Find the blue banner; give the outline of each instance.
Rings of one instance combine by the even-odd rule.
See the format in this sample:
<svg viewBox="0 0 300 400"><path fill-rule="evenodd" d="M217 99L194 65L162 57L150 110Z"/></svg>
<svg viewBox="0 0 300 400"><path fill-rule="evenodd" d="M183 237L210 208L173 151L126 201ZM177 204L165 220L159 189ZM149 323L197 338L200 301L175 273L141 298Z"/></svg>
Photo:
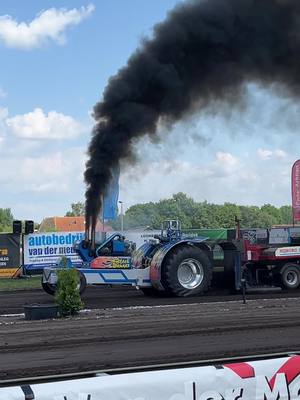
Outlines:
<svg viewBox="0 0 300 400"><path fill-rule="evenodd" d="M103 213L102 217L105 219L116 219L118 215L118 209L119 187L119 181L120 169L121 168L117 167L112 170L112 178L110 182L109 186L105 194L103 202Z"/></svg>

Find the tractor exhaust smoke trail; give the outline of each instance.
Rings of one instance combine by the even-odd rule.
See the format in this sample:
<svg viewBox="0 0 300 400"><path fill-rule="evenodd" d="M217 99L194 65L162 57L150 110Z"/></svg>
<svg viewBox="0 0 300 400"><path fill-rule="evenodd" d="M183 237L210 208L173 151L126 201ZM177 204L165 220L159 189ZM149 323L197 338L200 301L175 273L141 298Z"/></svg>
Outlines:
<svg viewBox="0 0 300 400"><path fill-rule="evenodd" d="M241 100L245 82L256 82L266 86L274 82L288 92L291 97L298 97L300 92L300 0L191 0L181 4L171 11L165 21L155 26L153 38L143 41L138 49L129 59L127 65L120 70L117 75L111 78L104 92L103 100L94 106L94 117L96 121L89 147L89 159L86 166L85 179L87 185L86 198L86 214L87 228L94 228L101 205L101 198L111 179L111 172L120 162L134 159L132 144L143 135L155 135L158 121L175 122L188 114L219 102L235 105Z"/></svg>

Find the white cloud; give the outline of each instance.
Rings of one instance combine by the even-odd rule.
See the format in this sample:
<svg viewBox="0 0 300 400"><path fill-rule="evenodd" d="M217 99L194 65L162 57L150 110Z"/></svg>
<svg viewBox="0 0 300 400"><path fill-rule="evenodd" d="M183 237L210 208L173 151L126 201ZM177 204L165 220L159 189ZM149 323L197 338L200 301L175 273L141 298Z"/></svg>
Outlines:
<svg viewBox="0 0 300 400"><path fill-rule="evenodd" d="M93 4L91 4L86 7L82 7L79 9L74 8L69 10L65 9L61 9L51 8L40 13L30 22L18 22L8 15L0 16L0 40L8 47L24 49L30 49L40 47L51 40L59 44L63 44L66 41L64 31L71 26L78 25L81 21L89 16L93 12L95 8Z"/></svg>
<svg viewBox="0 0 300 400"><path fill-rule="evenodd" d="M8 115L8 111L7 108L0 107L0 144L4 141L4 137L6 132L6 123L5 121Z"/></svg>
<svg viewBox="0 0 300 400"><path fill-rule="evenodd" d="M63 215L70 208L70 204L75 201L83 200L85 187L83 180L83 172L85 167L86 155L85 135L77 136L83 130L87 133L87 128L71 117L54 111L47 113L40 109L34 110L30 113L22 115L10 116L7 108L0 107L0 171L0 185L2 194L0 207L11 207L15 218L26 219L32 218L39 222L46 215ZM70 139L67 141L50 139L59 139Z"/></svg>
<svg viewBox="0 0 300 400"><path fill-rule="evenodd" d="M0 107L0 121L3 121L6 117L7 119L8 113L8 109L3 107Z"/></svg>
<svg viewBox="0 0 300 400"><path fill-rule="evenodd" d="M257 153L260 159L266 161L266 160L270 160L272 158L283 159L287 157L287 156L286 152L280 149L277 149L273 151L266 149L260 149L262 148L258 149Z"/></svg>
<svg viewBox="0 0 300 400"><path fill-rule="evenodd" d="M275 157L281 159L285 159L287 157L287 153L285 151L278 149L274 151L274 153Z"/></svg>
<svg viewBox="0 0 300 400"><path fill-rule="evenodd" d="M233 154L221 152L217 152L216 155L217 160L223 165L230 167L234 167L236 166L238 162L237 158L232 155Z"/></svg>
<svg viewBox="0 0 300 400"><path fill-rule="evenodd" d="M243 153L239 152L237 157L236 153L218 151L208 160L202 160L200 156L196 161L190 160L182 160L178 158L156 160L149 165L149 160L141 161L138 168L134 166L122 171L120 185L120 197L126 208L133 204L159 200L165 198L169 198L175 193L180 191L186 193L197 201L205 201L219 204L229 202L246 205L261 205L265 203L270 203L278 206L290 203L290 173L294 157L279 150L272 151L273 162L268 163L256 156L257 148Z"/></svg>
<svg viewBox="0 0 300 400"><path fill-rule="evenodd" d="M1 207L11 207L16 218L34 219L38 221L42 220L45 216L58 215L63 215L70 208L70 204L75 201L83 200L85 187L83 181L83 176L85 156L85 147L74 147L56 151L49 151L46 147L41 154L20 157L16 145L16 154L9 156L3 151L0 160L0 170L6 172L0 175L0 185L2 189Z"/></svg>
<svg viewBox="0 0 300 400"><path fill-rule="evenodd" d="M0 87L0 99L3 99L7 97L7 94L1 86Z"/></svg>
<svg viewBox="0 0 300 400"><path fill-rule="evenodd" d="M75 137L84 131L84 127L72 117L63 114L56 111L50 111L47 115L41 108L37 108L33 111L26 114L18 115L10 118L6 118L6 124L10 132L17 137L25 139L41 140L46 139L70 139Z"/></svg>
<svg viewBox="0 0 300 400"><path fill-rule="evenodd" d="M64 170L64 161L61 153L51 154L51 155L34 158L30 157L25 158L22 163L22 172L23 178L31 180L40 178L42 183L51 179L58 179Z"/></svg>
<svg viewBox="0 0 300 400"><path fill-rule="evenodd" d="M273 153L270 150L258 149L257 153L261 160L266 160L270 159Z"/></svg>
<svg viewBox="0 0 300 400"><path fill-rule="evenodd" d="M218 151L216 154L216 159L214 163L214 170L213 174L216 176L221 176L234 174L239 165L239 159L234 156L231 153Z"/></svg>

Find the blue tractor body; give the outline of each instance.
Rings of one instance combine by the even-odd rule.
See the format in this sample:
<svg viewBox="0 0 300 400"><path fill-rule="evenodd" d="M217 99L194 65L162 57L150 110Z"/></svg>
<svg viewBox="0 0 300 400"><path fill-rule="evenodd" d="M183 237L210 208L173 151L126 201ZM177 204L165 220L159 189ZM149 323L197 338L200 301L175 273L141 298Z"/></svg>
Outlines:
<svg viewBox="0 0 300 400"><path fill-rule="evenodd" d="M93 241L86 240L75 243L75 248L82 260L82 266L76 267L81 277L82 290L88 284L131 285L141 289L146 293L156 293L165 291L177 296L187 296L205 293L209 289L212 277L212 251L205 237L201 238L183 238L179 221L166 221L163 225L161 234L156 236L137 249L133 243L126 240L122 234L117 233L98 244ZM57 278L55 268L45 268L43 278L43 287L47 292L54 291Z"/></svg>

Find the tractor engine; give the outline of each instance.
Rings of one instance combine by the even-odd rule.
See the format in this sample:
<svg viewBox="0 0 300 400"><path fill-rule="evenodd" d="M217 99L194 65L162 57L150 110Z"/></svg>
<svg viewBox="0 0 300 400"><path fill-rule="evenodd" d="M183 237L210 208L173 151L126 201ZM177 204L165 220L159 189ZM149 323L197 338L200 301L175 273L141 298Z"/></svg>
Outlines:
<svg viewBox="0 0 300 400"><path fill-rule="evenodd" d="M107 239L105 238L99 243L96 242L96 236L95 231L92 231L90 239L87 235L86 239L80 242L75 243L74 247L76 251L82 259L82 260L86 262L90 262L94 259L101 256L110 257L128 257L132 254L136 247L135 243L125 239L123 235L119 233L116 233L108 237Z"/></svg>

